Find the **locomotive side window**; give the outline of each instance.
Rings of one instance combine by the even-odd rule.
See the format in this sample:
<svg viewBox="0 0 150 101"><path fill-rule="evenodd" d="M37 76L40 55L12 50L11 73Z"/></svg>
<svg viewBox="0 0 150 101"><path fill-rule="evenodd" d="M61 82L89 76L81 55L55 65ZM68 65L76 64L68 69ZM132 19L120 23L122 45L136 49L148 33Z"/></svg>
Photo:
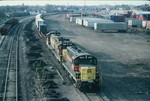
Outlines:
<svg viewBox="0 0 150 101"><path fill-rule="evenodd" d="M93 58L93 65L97 65L97 59Z"/></svg>
<svg viewBox="0 0 150 101"><path fill-rule="evenodd" d="M60 50L62 50L62 45L59 45L58 48Z"/></svg>
<svg viewBox="0 0 150 101"><path fill-rule="evenodd" d="M75 59L74 63L75 65L79 65L79 63L78 59Z"/></svg>

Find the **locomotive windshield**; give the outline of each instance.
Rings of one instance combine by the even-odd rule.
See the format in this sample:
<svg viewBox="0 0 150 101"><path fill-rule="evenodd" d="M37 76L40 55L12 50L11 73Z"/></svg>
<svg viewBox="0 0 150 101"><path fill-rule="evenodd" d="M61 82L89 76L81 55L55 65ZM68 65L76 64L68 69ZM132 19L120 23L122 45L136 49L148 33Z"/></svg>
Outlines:
<svg viewBox="0 0 150 101"><path fill-rule="evenodd" d="M89 56L79 56L81 57L77 57L74 61L75 66L76 65L83 64L93 65L97 65L97 61L95 57Z"/></svg>

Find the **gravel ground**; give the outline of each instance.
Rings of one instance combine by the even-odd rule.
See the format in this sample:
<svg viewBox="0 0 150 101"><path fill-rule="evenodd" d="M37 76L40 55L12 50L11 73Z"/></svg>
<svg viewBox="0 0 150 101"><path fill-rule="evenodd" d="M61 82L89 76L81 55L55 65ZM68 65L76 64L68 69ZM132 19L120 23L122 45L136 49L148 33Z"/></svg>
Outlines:
<svg viewBox="0 0 150 101"><path fill-rule="evenodd" d="M0 100L2 100L4 87L5 79L6 72L4 71L6 71L7 61L8 51L5 51L8 49L9 45L9 44L8 40L12 40L11 39L10 37L5 38L4 36L2 40L1 38L0 49Z"/></svg>
<svg viewBox="0 0 150 101"><path fill-rule="evenodd" d="M83 27L70 22L61 15L57 14L59 15L50 15L46 17L45 16L46 22L48 26L48 30L55 30L60 31L63 35L64 36L69 38L74 42L78 44L86 51L94 55L98 58L98 62L102 72L103 72L103 85L101 91L101 97L102 97L106 96L108 100L117 101L149 101L150 97L150 50L150 46L149 39L150 41L150 36L146 35L144 31L142 29L134 28L136 29L131 29L126 33L116 33L112 32L108 33L104 33L95 31L90 28L85 28Z"/></svg>
<svg viewBox="0 0 150 101"><path fill-rule="evenodd" d="M3 79L2 82L0 82L1 87L2 85L1 90L4 89L4 84L6 69L7 56L9 48L10 48L9 43L10 40L11 42L11 38L14 36L11 34L15 33L16 29L14 28L12 28L12 29L8 35L5 36L7 37L5 37L3 42L2 43L0 47L0 51L1 55L0 53L0 59L1 61L0 62L1 66L0 67L1 79ZM25 19L21 19L20 22L20 24L21 22L23 26L22 26L23 28L25 24L26 26L26 24L30 18L31 17ZM20 86L20 80L19 83L19 100L23 99L22 98L22 91L21 93L22 88ZM18 32L22 34L24 32L20 31ZM3 93L3 91L0 91L0 93L4 94ZM22 59L19 60L22 62ZM22 52L21 48L20 51L21 52ZM21 77L22 76L20 76L19 81ZM22 57L22 55L19 56ZM24 85L23 87L25 87Z"/></svg>
<svg viewBox="0 0 150 101"><path fill-rule="evenodd" d="M52 54L48 48L45 43L38 35L35 30L35 26L33 22L33 24L29 23L33 18L31 17L26 17L28 18L20 19L20 23L22 23L22 29L20 32L20 40L19 61L20 59L19 68L19 74L20 72L19 81L19 100L22 101L82 101L81 97L80 96L76 91L76 90L71 83L69 78L68 78L67 74L63 76L67 76L64 78L66 83L64 85L60 77L57 73L56 71L56 67L60 69L64 72L63 68ZM4 46L3 49L1 48L1 52L0 53L3 54L8 51L7 50L7 43L6 41ZM4 75L3 68L0 68L1 77ZM1 55L1 60L4 60L5 55ZM4 67L5 63L3 61L0 61L1 62L1 66L3 65ZM0 100L2 96L1 90L0 91ZM2 84L1 80L4 78L0 78L0 83ZM50 67L54 67L51 70ZM6 50L4 51L2 51L2 50Z"/></svg>
<svg viewBox="0 0 150 101"><path fill-rule="evenodd" d="M28 31L26 30L25 29L25 33L23 36L24 44L25 52L23 53L25 57L24 59L28 59L23 64L27 65L27 70L23 70L27 77L23 77L29 82L24 83L24 85L28 85L26 90L25 91L30 93L30 96L27 92L25 95L27 96L27 101L36 101L40 100L49 101L82 101L82 100L78 94L75 89L71 84L68 77L65 75L66 77L64 78L66 83L64 85L60 77L57 73L56 71L56 67L61 69L63 70L59 63L52 54L46 45L44 41L38 35L35 30L35 26L33 22L33 27L31 30L31 27L28 27ZM43 61L44 65L45 66L39 67L32 67L32 65L35 60L39 60ZM40 89L44 87L44 86L42 83L49 80L54 83L47 85L45 82L46 86L46 87L43 92L43 90ZM46 74L48 74L48 76L45 77ZM53 67L53 69L49 69L52 67ZM29 25L26 26L30 26L30 23ZM41 78L42 76L42 80ZM52 85L52 89L51 87ZM43 93L44 91L44 95ZM44 69L45 68L47 69Z"/></svg>

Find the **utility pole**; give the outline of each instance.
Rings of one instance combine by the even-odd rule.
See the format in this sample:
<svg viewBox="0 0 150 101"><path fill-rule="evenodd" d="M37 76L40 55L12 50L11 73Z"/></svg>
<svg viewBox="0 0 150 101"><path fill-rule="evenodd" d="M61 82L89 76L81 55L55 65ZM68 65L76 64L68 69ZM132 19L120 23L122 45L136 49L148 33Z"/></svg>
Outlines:
<svg viewBox="0 0 150 101"><path fill-rule="evenodd" d="M115 0L114 0L114 5L116 11L116 7Z"/></svg>
<svg viewBox="0 0 150 101"><path fill-rule="evenodd" d="M84 11L85 13L86 4L86 0L84 0Z"/></svg>

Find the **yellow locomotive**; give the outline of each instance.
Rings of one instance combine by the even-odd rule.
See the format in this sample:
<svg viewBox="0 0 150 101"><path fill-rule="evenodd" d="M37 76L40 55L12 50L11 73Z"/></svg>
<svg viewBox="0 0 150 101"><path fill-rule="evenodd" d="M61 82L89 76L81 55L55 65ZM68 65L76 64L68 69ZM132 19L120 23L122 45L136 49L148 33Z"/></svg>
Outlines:
<svg viewBox="0 0 150 101"><path fill-rule="evenodd" d="M48 46L52 51L56 57L65 68L67 72L68 72L76 86L81 91L98 91L101 85L101 73L99 73L97 67L98 69L97 61L96 57L93 56L88 53L85 52L79 48L72 42L68 39L64 38L60 36L60 32L59 35L57 31L53 31L53 32L48 33L46 37L46 42Z"/></svg>

